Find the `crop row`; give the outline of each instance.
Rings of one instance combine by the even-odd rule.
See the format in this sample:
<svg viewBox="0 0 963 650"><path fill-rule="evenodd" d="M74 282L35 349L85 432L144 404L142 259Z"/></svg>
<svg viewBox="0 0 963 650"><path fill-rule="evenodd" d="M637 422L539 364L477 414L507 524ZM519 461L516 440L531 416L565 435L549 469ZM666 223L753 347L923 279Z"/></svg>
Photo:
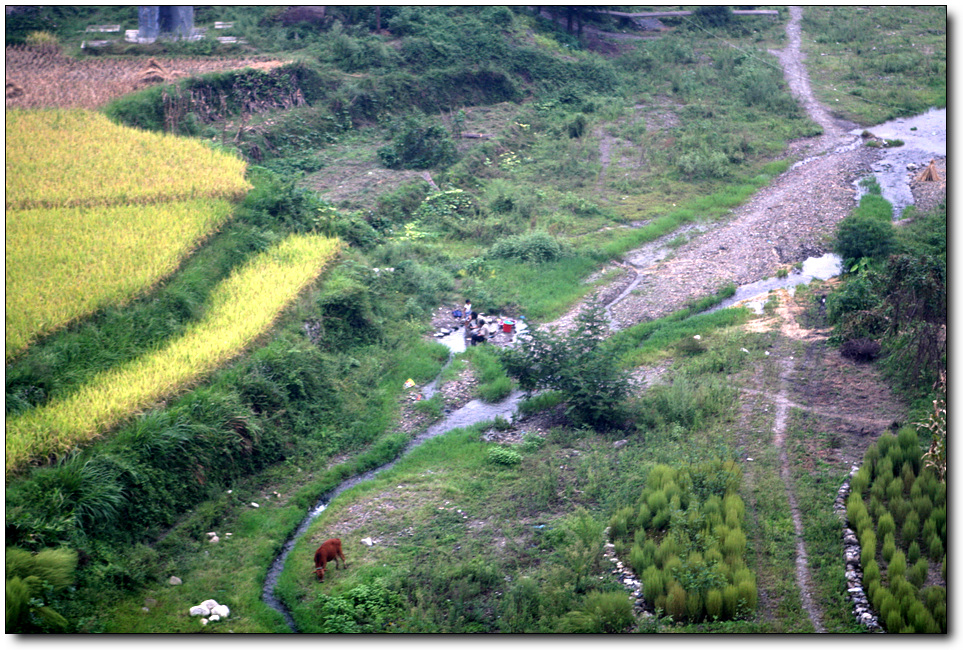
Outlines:
<svg viewBox="0 0 963 650"><path fill-rule="evenodd" d="M611 518L609 532L618 554L621 549L629 549L629 562L641 579L644 597L649 605L678 621L729 620L749 614L756 606L758 597L755 573L745 564L746 537L742 529L745 507L737 492L742 477L738 466L731 462L714 461L682 470L659 464L649 472L645 488L634 506L623 507Z"/></svg>
<svg viewBox="0 0 963 650"><path fill-rule="evenodd" d="M896 436L886 433L866 451L864 462L851 481L852 492L847 500L847 517L860 542L864 584L871 603L878 613L881 624L888 632L937 633L946 631L946 484L938 480L934 472L923 464L920 445L915 431L907 426Z"/></svg>
<svg viewBox="0 0 963 650"><path fill-rule="evenodd" d="M5 54L5 76L8 84L6 108L74 108L97 109L114 99L146 86L186 76L251 67L270 70L284 62L259 58L221 59L204 58L152 59L146 62L142 59L110 59L90 58L80 59L64 56L55 49L18 46L7 46Z"/></svg>
<svg viewBox="0 0 963 650"><path fill-rule="evenodd" d="M339 249L338 241L316 235L290 236L256 257L218 286L212 294L204 317L188 328L184 335L158 351L100 374L74 394L30 411L8 422L6 428L6 472L16 470L32 459L66 451L104 433L130 414L180 390L239 353L270 328L287 304L317 277Z"/></svg>
<svg viewBox="0 0 963 650"><path fill-rule="evenodd" d="M6 210L47 207L68 207L138 203L149 204L199 198L221 198L239 201L251 187L244 177L246 163L240 159L212 149L202 142L147 132L114 124L101 114L79 110L23 111L11 110L6 115Z"/></svg>

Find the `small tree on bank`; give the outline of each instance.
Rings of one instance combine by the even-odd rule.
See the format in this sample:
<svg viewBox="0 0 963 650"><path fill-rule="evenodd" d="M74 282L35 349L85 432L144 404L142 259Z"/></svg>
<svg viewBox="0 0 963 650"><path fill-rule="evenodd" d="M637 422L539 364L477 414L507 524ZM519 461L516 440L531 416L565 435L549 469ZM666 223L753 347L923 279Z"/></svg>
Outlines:
<svg viewBox="0 0 963 650"><path fill-rule="evenodd" d="M593 304L576 317L576 327L571 333L561 334L554 327L547 331L532 330L528 338L524 339L519 347L506 351L503 360L507 373L518 381L523 390L556 390L563 393L568 404L567 414L577 423L603 429L620 424L624 415L624 400L628 395L630 386L627 372L618 368L616 352L604 343L608 328L601 305Z"/></svg>

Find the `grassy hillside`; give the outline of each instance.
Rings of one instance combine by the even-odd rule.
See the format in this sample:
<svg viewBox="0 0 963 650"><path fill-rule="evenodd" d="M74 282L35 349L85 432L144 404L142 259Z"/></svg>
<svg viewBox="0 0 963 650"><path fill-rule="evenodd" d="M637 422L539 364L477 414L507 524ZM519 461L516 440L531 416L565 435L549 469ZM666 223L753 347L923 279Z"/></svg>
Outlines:
<svg viewBox="0 0 963 650"><path fill-rule="evenodd" d="M44 592L16 591L13 629L32 632L287 632L283 618L260 599L268 566L309 507L343 480L396 458L411 438L448 408L440 398L413 403L406 379L423 386L442 369L448 350L428 337L430 316L470 297L477 309L542 322L561 314L593 288L601 265L638 246L692 225L722 218L788 166L787 143L819 131L790 96L771 50L785 45L785 18L712 16L664 20L665 31L636 33L612 18L582 16L583 30L522 7L327 7L324 14L242 6L196 8L195 25L234 21L230 33L247 42L217 46L212 40L80 50L86 24L115 23L134 29L130 7L42 7L7 19L7 41L91 61L147 62L147 57L266 56L292 63L267 69L245 68L155 83L104 106L103 115L172 152L207 141L245 161L244 199L202 246L177 253L178 270L130 295L71 318L19 350L6 366L7 430L73 402L107 405L84 391L131 383L111 377L179 350L202 351L202 374L150 382L106 439L51 445L6 483L6 544L32 551L55 548L75 551L76 567ZM308 631L505 632L811 632L794 580L793 527L770 427L771 416L734 388L768 391L778 382L777 353L815 363L822 353L765 328L776 302L748 328L744 311L695 316L695 308L622 332L607 343L592 370L604 380L615 370L667 379L618 404L618 426L595 430L566 416L562 397L549 393L525 405L540 417L536 433L500 421L453 433L422 446L377 479L342 495L299 542L277 587L301 628ZM821 514L847 472L835 434L812 431L799 413L789 420L787 455L805 489L806 530L829 631L857 632L843 588L837 520ZM678 616L638 620L627 612L624 588L606 577L605 541L648 568L666 537L693 543L663 550L658 563L665 605ZM321 251L289 292L274 284L258 266L288 241L325 242L342 242L336 262ZM928 65L921 86L907 66L887 72L903 90L879 99L898 112L939 101L928 89L945 87L945 66ZM306 563L312 543L341 534L351 567L316 584ZM186 611L208 597L230 604L231 618L203 627ZM263 319L253 313L267 299L223 292L240 277L246 287L286 294ZM493 369L497 355L474 354L457 359L445 377ZM657 490L691 507L653 526ZM932 24L934 56L945 49L945 12L916 8ZM210 183L209 172L176 173L172 193ZM91 184L112 198L137 191L110 178ZM746 505L745 518L716 507L734 489ZM821 288L795 299L816 320ZM818 39L832 31L820 9L812 14ZM724 463L748 458L740 483ZM676 481L646 492L650 477L662 473ZM843 63L867 58L850 47L834 54ZM245 328L251 336L235 346L223 333ZM37 569L17 554L7 573ZM117 178L127 172L116 157L103 156ZM91 202L82 192L66 192L56 200ZM224 338L231 353L217 355L210 346ZM483 441L495 431L520 444ZM26 166L14 175L25 184L35 175ZM717 607L735 620L710 620ZM42 604L65 618L39 616ZM689 572L672 584L672 566Z"/></svg>

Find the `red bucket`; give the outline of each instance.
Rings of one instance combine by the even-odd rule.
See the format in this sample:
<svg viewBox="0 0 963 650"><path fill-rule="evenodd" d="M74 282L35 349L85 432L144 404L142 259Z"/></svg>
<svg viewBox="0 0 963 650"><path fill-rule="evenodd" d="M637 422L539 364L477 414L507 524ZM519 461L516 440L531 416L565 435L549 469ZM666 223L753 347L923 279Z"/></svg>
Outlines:
<svg viewBox="0 0 963 650"><path fill-rule="evenodd" d="M511 333L514 328L514 320L504 320L502 326L503 332L507 333Z"/></svg>

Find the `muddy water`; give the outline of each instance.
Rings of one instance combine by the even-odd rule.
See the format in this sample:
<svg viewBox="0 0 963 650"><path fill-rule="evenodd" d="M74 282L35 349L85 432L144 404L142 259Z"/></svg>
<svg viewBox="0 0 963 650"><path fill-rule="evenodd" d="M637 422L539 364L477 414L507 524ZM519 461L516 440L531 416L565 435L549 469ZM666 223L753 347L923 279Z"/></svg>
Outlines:
<svg viewBox="0 0 963 650"><path fill-rule="evenodd" d="M395 465L398 460L426 441L458 428L468 427L481 422L491 421L498 417L509 419L515 412L519 403L525 395L522 391L515 390L503 401L493 404L474 399L448 415L411 440L396 460L346 480L318 500L283 546L280 554L276 557L268 571L262 593L263 601L281 614L293 632L299 631L289 610L275 595L275 588L288 556L296 543L307 531L316 518L325 510L329 502L345 491L371 479ZM457 330L438 340L450 348L452 355L465 351L464 330ZM422 392L427 399L436 391L437 378L423 388Z"/></svg>
<svg viewBox="0 0 963 650"><path fill-rule="evenodd" d="M886 148L882 159L873 166L873 173L882 190L882 196L893 205L894 220L900 219L904 209L914 203L909 183L933 158L946 156L946 109L932 109L926 113L906 118L900 118L866 129L879 138L904 141L903 146ZM852 134L862 133L862 129L855 129ZM916 169L907 169L912 165Z"/></svg>

